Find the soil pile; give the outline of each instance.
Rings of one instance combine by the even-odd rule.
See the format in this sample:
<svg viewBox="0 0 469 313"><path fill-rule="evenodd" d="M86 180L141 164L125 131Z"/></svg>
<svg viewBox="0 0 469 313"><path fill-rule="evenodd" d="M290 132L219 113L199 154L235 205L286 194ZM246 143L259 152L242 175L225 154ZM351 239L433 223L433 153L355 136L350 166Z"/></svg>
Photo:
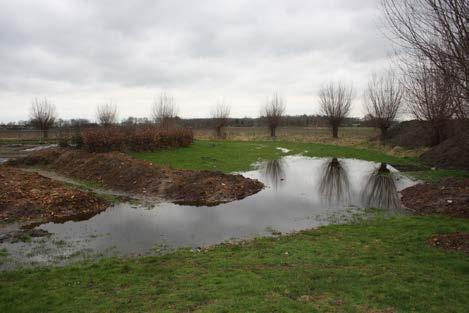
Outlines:
<svg viewBox="0 0 469 313"><path fill-rule="evenodd" d="M420 158L422 162L431 166L442 168L452 168L469 170L469 131L464 131L444 141L440 144L432 148L421 155Z"/></svg>
<svg viewBox="0 0 469 313"><path fill-rule="evenodd" d="M430 146L432 141L432 137L433 132L429 124L422 121L413 120L411 121L405 121L398 124L394 125L388 130L386 138L386 142L394 146L399 146L409 148L417 148L421 147Z"/></svg>
<svg viewBox="0 0 469 313"><path fill-rule="evenodd" d="M469 179L462 179L448 178L437 184L432 184L428 183L424 184L419 184L405 189L401 191L402 197L402 202L405 206L419 215L442 214L455 217L469 217Z"/></svg>
<svg viewBox="0 0 469 313"><path fill-rule="evenodd" d="M82 191L67 186L61 183L42 176L36 173L28 172L18 169L4 166L0 166L0 220L4 222L8 222L16 220L21 220L22 222L33 223L40 221L52 221L56 222L66 220L75 219L79 219L92 216L102 211L109 206L108 202Z"/></svg>
<svg viewBox="0 0 469 313"><path fill-rule="evenodd" d="M243 198L250 194L255 193L263 188L263 184L257 180L245 178L241 175L227 175L220 172L198 171L199 172L183 171L174 171L171 175L171 182L165 191L166 197L173 199L173 203L193 205L213 205Z"/></svg>
<svg viewBox="0 0 469 313"><path fill-rule="evenodd" d="M96 181L100 183L106 188L145 195L162 197L182 204L215 205L221 203L237 200L256 193L261 190L264 186L261 182L238 175L230 175L219 172L176 170L161 166L154 165L149 162L135 159L123 153L118 152L100 153L91 153L81 150L56 148L36 152L28 156L7 163L11 165L41 165L48 169L55 171L63 175L78 179Z"/></svg>
<svg viewBox="0 0 469 313"><path fill-rule="evenodd" d="M439 235L432 236L428 241L429 244L433 246L442 248L446 250L452 250L461 251L469 255L469 233L456 232L451 234Z"/></svg>

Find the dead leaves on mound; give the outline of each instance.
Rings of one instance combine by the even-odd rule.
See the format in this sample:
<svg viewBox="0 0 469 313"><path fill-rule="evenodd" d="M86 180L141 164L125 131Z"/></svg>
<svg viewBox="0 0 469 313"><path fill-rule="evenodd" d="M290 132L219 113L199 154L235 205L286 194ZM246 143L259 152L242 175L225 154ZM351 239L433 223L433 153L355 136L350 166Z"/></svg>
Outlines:
<svg viewBox="0 0 469 313"><path fill-rule="evenodd" d="M449 250L460 251L469 254L469 233L458 232L454 233L441 235L435 235L428 239L428 243L433 246L441 248L445 250Z"/></svg>
<svg viewBox="0 0 469 313"><path fill-rule="evenodd" d="M28 172L15 168L4 166L0 166L0 220L5 221L19 220L32 222L39 221L60 221L74 219L78 219L94 215L104 210L109 204L108 202L82 191L72 188L61 183L42 176L36 173Z"/></svg>
<svg viewBox="0 0 469 313"><path fill-rule="evenodd" d="M462 179L448 178L439 183L435 184L428 183L424 184L419 184L405 189L401 191L402 197L402 203L407 207L419 215L441 214L456 217L469 217L469 179Z"/></svg>
<svg viewBox="0 0 469 313"><path fill-rule="evenodd" d="M261 182L238 175L225 174L220 172L177 170L161 166L154 165L149 162L135 159L126 154L118 152L102 153L91 153L75 149L61 149L57 148L35 152L29 156L15 161L13 165L43 165L50 169L68 177L99 182L106 188L137 194L162 197L179 204L214 205L244 198L261 190L264 186Z"/></svg>

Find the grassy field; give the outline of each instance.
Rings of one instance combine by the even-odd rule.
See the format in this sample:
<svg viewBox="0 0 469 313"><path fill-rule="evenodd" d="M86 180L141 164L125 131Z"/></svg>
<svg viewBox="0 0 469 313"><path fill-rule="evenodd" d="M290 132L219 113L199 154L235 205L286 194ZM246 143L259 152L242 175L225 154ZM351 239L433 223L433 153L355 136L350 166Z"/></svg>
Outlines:
<svg viewBox="0 0 469 313"><path fill-rule="evenodd" d="M284 155L301 154L306 156L319 157L336 157L353 158L395 164L416 164L418 159L407 157L398 157L390 155L378 150L324 144L280 141L219 141L199 140L187 148L170 149L154 152L131 153L132 156L142 159L148 160L156 164L161 164L171 166L175 168L206 170L217 170L225 172L248 170L254 162L261 160L277 159ZM291 150L286 153L282 152L279 147Z"/></svg>
<svg viewBox="0 0 469 313"><path fill-rule="evenodd" d="M199 252L181 250L164 256L127 259L105 259L95 263L82 263L64 267L14 271L0 273L0 306L3 312L427 312L466 312L469 305L469 257L460 253L448 252L428 246L425 240L435 233L444 233L469 230L468 220L437 217L396 217L391 219L381 219L350 225L334 225L277 238L264 238L236 245L223 245Z"/></svg>

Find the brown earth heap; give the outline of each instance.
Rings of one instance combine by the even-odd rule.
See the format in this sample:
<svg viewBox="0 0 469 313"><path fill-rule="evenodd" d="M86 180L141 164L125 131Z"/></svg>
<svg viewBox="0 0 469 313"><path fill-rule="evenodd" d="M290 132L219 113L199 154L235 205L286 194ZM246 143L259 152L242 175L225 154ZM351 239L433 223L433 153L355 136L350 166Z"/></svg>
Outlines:
<svg viewBox="0 0 469 313"><path fill-rule="evenodd" d="M9 222L17 220L28 223L51 221L55 222L77 218L78 219L91 216L103 211L109 204L107 201L93 196L88 193L72 188L61 183L31 172L27 172L19 169L5 166L0 166L0 220L4 222Z"/></svg>
<svg viewBox="0 0 469 313"><path fill-rule="evenodd" d="M12 161L6 162L11 165L41 165L46 168L72 178L100 182L104 187L116 190L145 195L162 197L180 204L215 205L221 203L237 200L256 193L261 190L264 186L261 182L238 175L224 174L220 172L177 170L155 165L149 162L135 159L121 152L98 153L91 153L80 150L55 148L35 152L29 156Z"/></svg>
<svg viewBox="0 0 469 313"><path fill-rule="evenodd" d="M441 182L434 184L430 183L420 184L407 188L401 191L402 197L402 202L405 206L419 215L441 214L456 217L469 217L469 179L465 179L447 178Z"/></svg>
<svg viewBox="0 0 469 313"><path fill-rule="evenodd" d="M428 243L433 246L442 248L446 250L451 250L460 251L469 254L469 233L456 232L456 233L447 234L443 235L435 235L428 239Z"/></svg>
<svg viewBox="0 0 469 313"><path fill-rule="evenodd" d="M469 131L464 131L444 141L440 144L432 148L421 155L420 158L422 162L428 165L441 168L447 168L464 169L469 170Z"/></svg>

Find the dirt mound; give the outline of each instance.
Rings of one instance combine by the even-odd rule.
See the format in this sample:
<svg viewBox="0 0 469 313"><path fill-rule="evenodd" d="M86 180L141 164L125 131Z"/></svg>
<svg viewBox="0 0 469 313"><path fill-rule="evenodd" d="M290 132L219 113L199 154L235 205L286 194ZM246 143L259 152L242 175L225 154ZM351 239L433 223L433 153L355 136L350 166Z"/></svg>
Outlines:
<svg viewBox="0 0 469 313"><path fill-rule="evenodd" d="M54 148L36 152L26 157L7 162L7 164L18 165L40 165L64 175L72 178L97 182L108 188L129 192L133 192L141 194L149 193L154 194L158 193L160 184L168 178L167 169L153 167L151 163L135 159L123 153L118 152L100 153L89 153L83 150Z"/></svg>
<svg viewBox="0 0 469 313"><path fill-rule="evenodd" d="M107 188L133 193L163 197L178 203L205 205L213 205L240 199L258 192L264 187L261 182L238 175L230 175L217 172L176 170L161 166L156 166L149 162L135 159L123 153L118 152L102 153L91 153L74 149L65 149L56 148L36 152L27 157L8 162L11 165L40 165L64 175L77 179L97 181Z"/></svg>
<svg viewBox="0 0 469 313"><path fill-rule="evenodd" d="M227 175L220 172L198 171L199 172L181 171L174 171L171 176L172 182L165 191L167 197L174 200L175 203L181 204L204 205L209 205L232 201L232 199L240 199L246 197L250 191L257 191L263 188L263 184L257 180L248 179L240 175Z"/></svg>
<svg viewBox="0 0 469 313"><path fill-rule="evenodd" d="M464 131L444 141L440 144L431 148L420 156L422 162L431 166L443 168L452 168L469 170L469 131Z"/></svg>
<svg viewBox="0 0 469 313"><path fill-rule="evenodd" d="M408 208L417 214L421 215L442 214L455 217L469 217L469 179L462 179L448 178L437 184L432 184L428 183L424 184L419 184L405 189L401 191L402 197L401 202Z"/></svg>
<svg viewBox="0 0 469 313"><path fill-rule="evenodd" d="M85 192L71 188L61 183L31 172L27 172L19 169L4 166L0 166L0 220L6 222L17 220L24 222L33 223L40 221L60 221L73 219L77 219L94 215L104 210L109 204L107 201L93 196Z"/></svg>
<svg viewBox="0 0 469 313"><path fill-rule="evenodd" d="M411 121L405 121L398 124L394 125L388 130L386 138L386 142L391 145L404 147L409 148L417 148L421 147L430 146L432 141L432 130L430 126L427 122L413 120Z"/></svg>
<svg viewBox="0 0 469 313"><path fill-rule="evenodd" d="M433 246L442 248L446 250L452 250L461 251L469 255L469 233L456 232L456 233L447 234L443 235L438 235L432 236L429 240L428 238L428 243Z"/></svg>
<svg viewBox="0 0 469 313"><path fill-rule="evenodd" d="M411 121L404 121L394 125L388 130L386 137L386 142L394 146L399 146L407 148L413 148L428 147L432 146L434 134L434 130L428 121L409 120ZM465 131L469 131L469 124L467 121L457 120L448 120L443 127L442 139L451 138Z"/></svg>

